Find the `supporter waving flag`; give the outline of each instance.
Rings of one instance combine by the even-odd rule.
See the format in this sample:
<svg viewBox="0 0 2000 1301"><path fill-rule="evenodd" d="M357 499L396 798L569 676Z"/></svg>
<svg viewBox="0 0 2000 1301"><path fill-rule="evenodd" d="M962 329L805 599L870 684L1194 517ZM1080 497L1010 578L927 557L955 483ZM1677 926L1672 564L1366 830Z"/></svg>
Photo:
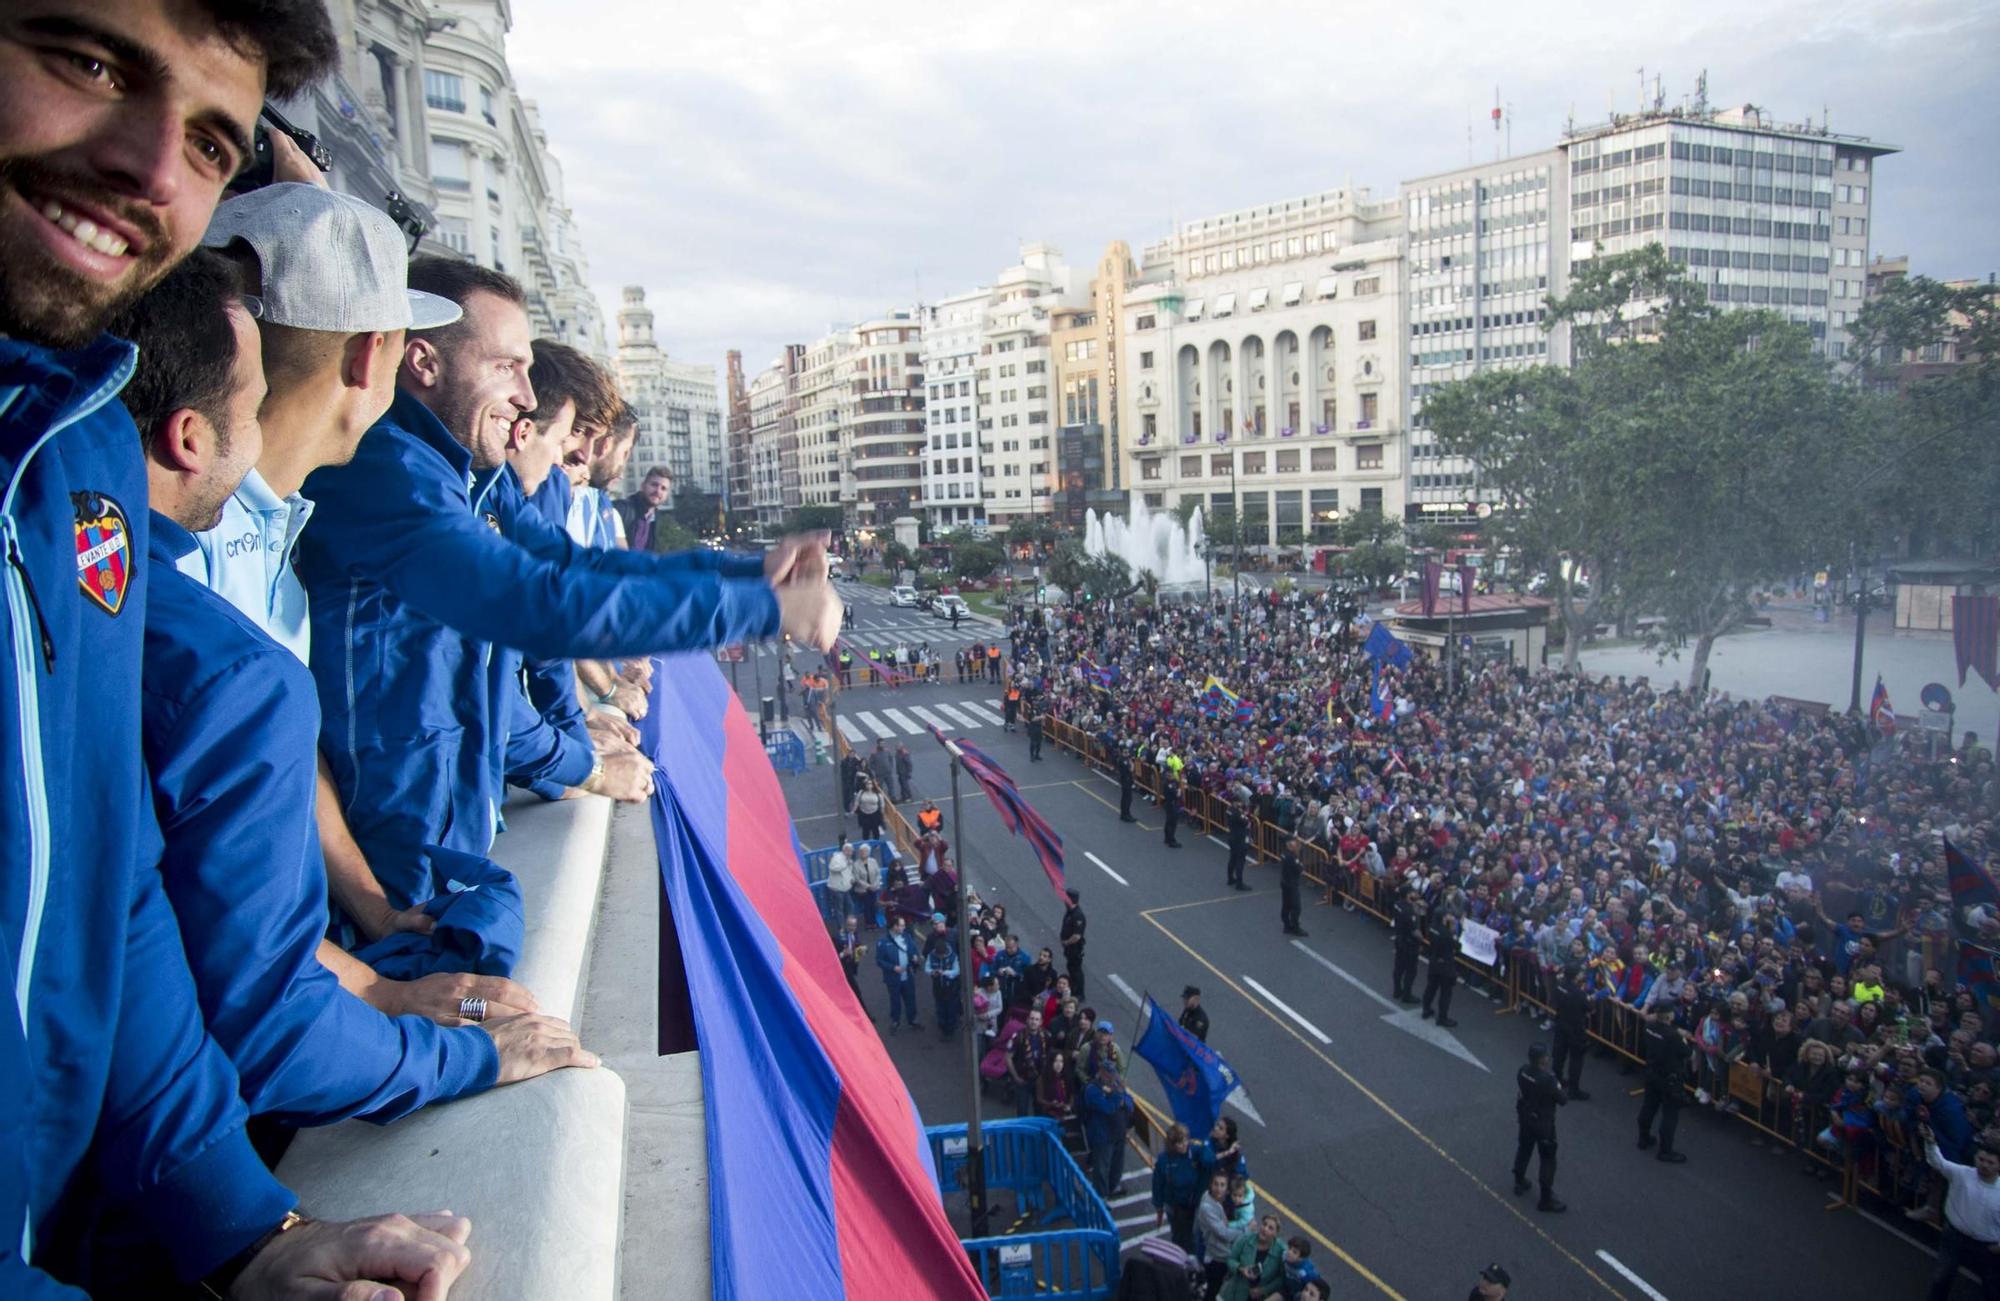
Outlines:
<svg viewBox="0 0 2000 1301"><path fill-rule="evenodd" d="M944 1212L922 1127L909 1095L849 986L809 890L784 799L753 725L706 654L686 654L656 661L651 707L641 725L643 746L661 770L651 810L668 903L661 980L682 972L699 1046L706 1112L712 1296L738 1301L780 1297L879 1297L923 1295L972 1300L986 1295Z"/></svg>
<svg viewBox="0 0 2000 1301"><path fill-rule="evenodd" d="M1391 667L1402 668L1412 661L1414 654L1408 645L1395 637L1386 624L1377 622L1373 627L1361 649L1378 665L1386 663Z"/></svg>
<svg viewBox="0 0 2000 1301"><path fill-rule="evenodd" d="M1893 734L1896 729L1896 715L1882 679L1878 673L1869 708L1869 716L1872 723L1886 735Z"/></svg>
<svg viewBox="0 0 2000 1301"><path fill-rule="evenodd" d="M1228 1095L1242 1086L1238 1075L1216 1050L1180 1026L1147 995L1141 1013L1141 1028L1132 1048L1134 1055L1154 1066L1174 1119L1187 1126L1190 1133L1206 1135L1213 1128Z"/></svg>
<svg viewBox="0 0 2000 1301"><path fill-rule="evenodd" d="M1378 660L1373 671L1370 694L1370 715L1380 723L1387 724L1393 720L1395 707L1394 696L1385 679L1382 666Z"/></svg>

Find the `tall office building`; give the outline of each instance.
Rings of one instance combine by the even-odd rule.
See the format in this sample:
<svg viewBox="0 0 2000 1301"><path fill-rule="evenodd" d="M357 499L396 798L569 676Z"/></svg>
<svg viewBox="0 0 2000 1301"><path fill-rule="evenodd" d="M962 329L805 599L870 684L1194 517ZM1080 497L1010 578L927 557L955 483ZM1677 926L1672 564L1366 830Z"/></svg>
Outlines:
<svg viewBox="0 0 2000 1301"><path fill-rule="evenodd" d="M631 491L650 469L662 464L674 475L676 492L701 492L721 497L726 493L729 469L724 440L723 408L714 366L671 359L655 340L653 311L646 305L643 287L627 286L618 318L618 344L615 365L622 393L639 418L639 433L619 492Z"/></svg>
<svg viewBox="0 0 2000 1301"><path fill-rule="evenodd" d="M881 528L919 509L925 444L924 413L925 396L920 323L916 310L897 310L855 326L839 404L841 499L850 526Z"/></svg>
<svg viewBox="0 0 2000 1301"><path fill-rule="evenodd" d="M926 445L922 484L922 505L933 529L986 527L986 511L982 498L977 426L980 412L979 387L976 380L990 287L982 286L920 307L923 330L921 354L926 395Z"/></svg>
<svg viewBox="0 0 2000 1301"><path fill-rule="evenodd" d="M1139 274L1127 244L1114 240L1100 260L1083 306L1057 308L1051 315L1051 356L1054 367L1055 485L1052 496L1053 512L1061 525L1082 528L1087 510L1123 513L1129 499L1124 489L1118 392L1122 373L1122 312L1126 291Z"/></svg>

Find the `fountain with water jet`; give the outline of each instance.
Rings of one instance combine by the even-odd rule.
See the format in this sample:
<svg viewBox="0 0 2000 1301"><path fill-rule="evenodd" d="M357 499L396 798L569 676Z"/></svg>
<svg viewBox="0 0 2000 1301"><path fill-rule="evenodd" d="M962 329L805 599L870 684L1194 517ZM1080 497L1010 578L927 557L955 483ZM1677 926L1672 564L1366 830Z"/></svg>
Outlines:
<svg viewBox="0 0 2000 1301"><path fill-rule="evenodd" d="M1135 575L1144 572L1152 573L1162 585L1193 584L1204 580L1202 511L1197 507L1184 528L1171 512L1151 510L1140 497L1133 501L1129 520L1110 514L1086 513L1085 550L1090 556L1117 555L1129 565Z"/></svg>

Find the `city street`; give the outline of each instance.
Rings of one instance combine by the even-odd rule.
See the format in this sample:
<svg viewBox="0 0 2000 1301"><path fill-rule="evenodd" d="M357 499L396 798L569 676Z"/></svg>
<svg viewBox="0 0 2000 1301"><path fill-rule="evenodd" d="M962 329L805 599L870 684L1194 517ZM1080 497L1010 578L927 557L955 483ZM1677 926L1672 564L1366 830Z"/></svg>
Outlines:
<svg viewBox="0 0 2000 1301"><path fill-rule="evenodd" d="M1252 867L1250 894L1225 890L1223 845L1183 828L1181 851L1163 849L1158 811L1139 804L1140 826L1116 821L1116 784L1049 746L1040 765L1028 762L1025 734L1001 731L995 688L938 686L846 691L839 709L869 741L884 731L911 744L918 797L947 798L948 766L920 720L941 717L998 759L1065 839L1068 877L1090 918L1086 1000L1131 1043L1136 997L1148 992L1172 1012L1184 984L1200 985L1214 1025L1210 1040L1243 1076L1248 1107L1234 1107L1261 1201L1313 1240L1339 1295L1462 1296L1480 1266L1498 1259L1512 1271L1518 1291L1538 1298L1913 1295L1931 1258L1890 1226L1850 1211L1828 1212L1826 1187L1736 1122L1690 1107L1681 1128L1689 1165L1664 1167L1634 1149L1637 1079L1594 1057L1584 1073L1592 1099L1563 1109L1558 1190L1572 1209L1548 1216L1509 1192L1515 1070L1542 1031L1461 984L1452 1031L1439 1030L1388 1000L1390 948L1386 929L1372 919L1309 903L1304 941L1281 936L1274 868ZM1005 905L1027 951L1054 945L1063 906L1025 845L1007 834L981 793L966 783L964 843L973 888ZM919 992L926 1029L885 1039L928 1124L965 1120L964 1043L938 1041L927 985ZM832 768L822 765L783 780L802 843L811 849L837 838ZM1139 1168L1113 1206L1128 1239L1154 1229ZM1158 1114L1165 1104L1151 1068L1139 1063L1131 1074L1135 1093ZM885 998L872 968L863 967L863 1002L879 1015ZM862 630L903 612L870 606L856 616ZM993 1098L985 1114L1013 1114Z"/></svg>

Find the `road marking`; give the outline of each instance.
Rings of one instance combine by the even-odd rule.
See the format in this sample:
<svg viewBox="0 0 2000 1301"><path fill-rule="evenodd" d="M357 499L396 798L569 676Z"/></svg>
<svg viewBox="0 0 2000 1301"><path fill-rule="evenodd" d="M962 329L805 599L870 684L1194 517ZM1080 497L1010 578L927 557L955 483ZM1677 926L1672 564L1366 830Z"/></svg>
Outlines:
<svg viewBox="0 0 2000 1301"><path fill-rule="evenodd" d="M1070 783L1108 808L1117 811L1118 805L1098 794L1080 781ZM1155 830L1156 829L1142 822L1134 822L1139 829L1145 831Z"/></svg>
<svg viewBox="0 0 2000 1301"><path fill-rule="evenodd" d="M860 711L854 716L878 737L885 739L891 738L896 734L868 711Z"/></svg>
<svg viewBox="0 0 2000 1301"><path fill-rule="evenodd" d="M1114 1221L1115 1226L1121 1229L1142 1224L1150 1224L1156 1221L1155 1212L1149 1211L1143 1214Z"/></svg>
<svg viewBox="0 0 2000 1301"><path fill-rule="evenodd" d="M924 728L912 721L899 710L885 707L882 712L907 734L914 735L922 733Z"/></svg>
<svg viewBox="0 0 2000 1301"><path fill-rule="evenodd" d="M1242 977L1244 983L1259 993L1273 1005L1288 1016L1323 1045L1330 1045L1332 1040L1308 1020L1252 978L1246 975Z"/></svg>
<svg viewBox="0 0 2000 1301"><path fill-rule="evenodd" d="M950 705L942 702L935 702L933 708L955 722L957 726L969 729L977 729L983 726L983 721L961 712Z"/></svg>
<svg viewBox="0 0 2000 1301"><path fill-rule="evenodd" d="M910 706L909 711L914 715L925 722L942 730L948 730L952 725L934 712L922 707Z"/></svg>
<svg viewBox="0 0 2000 1301"><path fill-rule="evenodd" d="M1359 978L1347 972L1299 940L1294 938L1291 945L1388 1011L1382 1019L1393 1027L1431 1044L1491 1074L1490 1069L1448 1031L1410 1012L1408 1008L1382 995Z"/></svg>
<svg viewBox="0 0 2000 1301"><path fill-rule="evenodd" d="M1613 1297L1626 1301L1625 1295L1515 1205L1344 1067L1311 1043L1269 1007L1244 992L1242 986L1166 926L1155 914L1171 908L1144 910L1140 915L1202 966L1292 1037L1383 1113L1476 1186L1484 1194ZM1279 1206L1280 1213L1299 1218Z"/></svg>
<svg viewBox="0 0 2000 1301"><path fill-rule="evenodd" d="M1117 974L1113 973L1106 978L1116 988L1134 1005L1135 1009L1143 1005L1142 996L1127 982Z"/></svg>
<svg viewBox="0 0 2000 1301"><path fill-rule="evenodd" d="M1226 849L1229 847L1226 842L1214 835L1210 834L1205 837L1217 846Z"/></svg>
<svg viewBox="0 0 2000 1301"><path fill-rule="evenodd" d="M1358 1274L1365 1281L1394 1301L1407 1301L1403 1296L1344 1249L1277 1198L1263 1182L1253 1179L1251 1183L1259 1201L1267 1203L1288 1222L1295 1224L1307 1235L1316 1241ZM1132 1096L1136 1105L1147 1113L1156 1130L1163 1131L1172 1120L1143 1097L1134 1092ZM1147 1157L1150 1167L1151 1155L1148 1151Z"/></svg>
<svg viewBox="0 0 2000 1301"><path fill-rule="evenodd" d="M1084 856L1122 886L1129 886L1129 881L1113 869L1100 858L1093 853L1086 851Z"/></svg>
<svg viewBox="0 0 2000 1301"><path fill-rule="evenodd" d="M1004 716L996 713L975 702L960 702L960 707L966 712L981 718L988 723L998 725L1004 725Z"/></svg>
<svg viewBox="0 0 2000 1301"><path fill-rule="evenodd" d="M842 733L851 744L861 743L866 739L865 734L854 724L849 715L840 712L835 718Z"/></svg>
<svg viewBox="0 0 2000 1301"><path fill-rule="evenodd" d="M1150 1192L1141 1191L1110 1199L1106 1203L1107 1207L1115 1209L1149 1200Z"/></svg>
<svg viewBox="0 0 2000 1301"><path fill-rule="evenodd" d="M996 710L1002 708L1002 699L988 699L985 704Z"/></svg>
<svg viewBox="0 0 2000 1301"><path fill-rule="evenodd" d="M1668 1301L1664 1295L1649 1284L1640 1276L1605 1250L1600 1249L1594 1254L1634 1285L1652 1301Z"/></svg>

